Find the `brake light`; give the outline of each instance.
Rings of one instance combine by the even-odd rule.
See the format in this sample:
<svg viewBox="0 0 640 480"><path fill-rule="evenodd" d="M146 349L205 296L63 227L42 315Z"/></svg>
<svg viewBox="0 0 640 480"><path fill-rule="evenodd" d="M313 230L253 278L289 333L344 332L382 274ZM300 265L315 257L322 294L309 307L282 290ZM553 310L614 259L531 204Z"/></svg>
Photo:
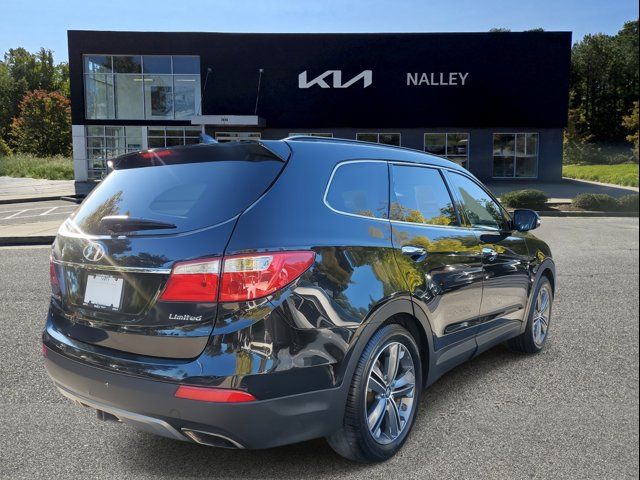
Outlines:
<svg viewBox="0 0 640 480"><path fill-rule="evenodd" d="M176 263L160 297L160 301L209 302L236 302L252 300L272 294L295 280L310 267L316 257L313 251L294 251L224 257L223 261L216 258Z"/></svg>
<svg viewBox="0 0 640 480"><path fill-rule="evenodd" d="M207 259L202 260L183 262L177 263L174 267L161 296L159 300L168 301L214 302L215 302L217 297L220 266L220 259Z"/></svg>
<svg viewBox="0 0 640 480"><path fill-rule="evenodd" d="M179 387L175 393L175 397L179 398L209 402L228 403L235 403L255 401L256 399L254 396L247 392L236 390L204 387L184 386L185 385Z"/></svg>
<svg viewBox="0 0 640 480"><path fill-rule="evenodd" d="M220 288L219 302L234 302L251 300L270 295L293 281L308 269L315 259L315 253L311 251L297 251L295 252L283 252L242 256L233 256L224 258L223 273Z"/></svg>
<svg viewBox="0 0 640 480"><path fill-rule="evenodd" d="M145 159L158 158L172 155L172 151L170 150L150 150L139 153L140 157Z"/></svg>

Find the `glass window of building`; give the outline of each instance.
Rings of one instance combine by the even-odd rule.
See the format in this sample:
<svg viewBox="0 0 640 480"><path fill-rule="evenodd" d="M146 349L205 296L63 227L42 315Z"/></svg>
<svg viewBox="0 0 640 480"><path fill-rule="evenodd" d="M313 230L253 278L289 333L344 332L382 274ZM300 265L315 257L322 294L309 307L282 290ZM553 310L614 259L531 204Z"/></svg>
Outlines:
<svg viewBox="0 0 640 480"><path fill-rule="evenodd" d="M86 153L88 161L89 177L92 179L99 179L103 177L106 171L106 161L110 159L126 153L138 151L142 149L142 127L136 126L86 126Z"/></svg>
<svg viewBox="0 0 640 480"><path fill-rule="evenodd" d="M291 132L287 135L290 136L303 136L318 137L329 138L333 138L333 133L305 133L295 132Z"/></svg>
<svg viewBox="0 0 640 480"><path fill-rule="evenodd" d="M120 119L139 119L144 118L143 85L143 79L141 74L136 74L132 75L126 74L114 75L115 85L115 98L116 114L115 118Z"/></svg>
<svg viewBox="0 0 640 480"><path fill-rule="evenodd" d="M537 177L538 156L538 145L539 137L538 133L497 133L493 135L493 177L500 178L533 178Z"/></svg>
<svg viewBox="0 0 640 480"><path fill-rule="evenodd" d="M200 81L200 61L198 56L185 56L153 55L142 56L106 55L85 55L84 61L86 118L91 119L156 120L189 119L198 113L201 100Z"/></svg>
<svg viewBox="0 0 640 480"><path fill-rule="evenodd" d="M430 153L444 157L468 169L468 155L469 133L425 133L424 136L424 151Z"/></svg>
<svg viewBox="0 0 640 480"><path fill-rule="evenodd" d="M113 75L109 74L93 73L87 73L85 76L85 95L86 117L90 119L111 119L115 118L114 92Z"/></svg>
<svg viewBox="0 0 640 480"><path fill-rule="evenodd" d="M261 139L261 132L214 132L215 139L219 142L242 141L253 141Z"/></svg>
<svg viewBox="0 0 640 480"><path fill-rule="evenodd" d="M372 133L366 132L364 133L357 133L356 138L357 140L366 142L377 143L394 146L401 146L401 133Z"/></svg>
<svg viewBox="0 0 640 480"><path fill-rule="evenodd" d="M133 74L138 74L142 73L142 56L127 56L119 55L117 56L113 56L113 69L114 73Z"/></svg>
<svg viewBox="0 0 640 480"><path fill-rule="evenodd" d="M173 74L185 74L200 75L200 58L197 56L172 56Z"/></svg>
<svg viewBox="0 0 640 480"><path fill-rule="evenodd" d="M147 138L148 142L148 148L158 148L193 144L199 143L201 128L197 126L192 127L188 126L184 127L180 126L175 127L173 126L162 127L164 126L157 127L148 127L148 134Z"/></svg>
<svg viewBox="0 0 640 480"><path fill-rule="evenodd" d="M173 74L174 88L174 110L176 119L188 119L199 113L201 100L200 81L200 75L177 75Z"/></svg>

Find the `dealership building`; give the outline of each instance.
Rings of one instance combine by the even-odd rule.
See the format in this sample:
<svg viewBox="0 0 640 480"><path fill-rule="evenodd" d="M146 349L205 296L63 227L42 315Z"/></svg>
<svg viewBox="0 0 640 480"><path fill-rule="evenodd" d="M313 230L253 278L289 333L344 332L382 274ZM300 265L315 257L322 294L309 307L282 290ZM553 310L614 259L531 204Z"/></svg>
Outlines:
<svg viewBox="0 0 640 480"><path fill-rule="evenodd" d="M567 121L571 36L570 32L422 33L364 34L265 34L68 31L72 110L74 170L79 192L104 176L108 158L142 149L197 143L202 131L221 141L282 138L299 134L370 141L422 150L446 157L462 165L483 180L532 181L560 181L562 168L562 133Z"/></svg>

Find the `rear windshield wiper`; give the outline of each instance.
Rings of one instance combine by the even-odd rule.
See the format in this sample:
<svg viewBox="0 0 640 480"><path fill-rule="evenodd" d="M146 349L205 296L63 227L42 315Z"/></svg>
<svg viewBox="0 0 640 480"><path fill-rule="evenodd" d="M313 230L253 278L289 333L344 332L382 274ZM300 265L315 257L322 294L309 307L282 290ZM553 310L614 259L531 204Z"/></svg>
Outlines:
<svg viewBox="0 0 640 480"><path fill-rule="evenodd" d="M129 217L128 215L116 215L112 216L106 216L101 219L101 223L106 229L112 233L120 233L144 230L169 229L178 228L173 224L149 219Z"/></svg>

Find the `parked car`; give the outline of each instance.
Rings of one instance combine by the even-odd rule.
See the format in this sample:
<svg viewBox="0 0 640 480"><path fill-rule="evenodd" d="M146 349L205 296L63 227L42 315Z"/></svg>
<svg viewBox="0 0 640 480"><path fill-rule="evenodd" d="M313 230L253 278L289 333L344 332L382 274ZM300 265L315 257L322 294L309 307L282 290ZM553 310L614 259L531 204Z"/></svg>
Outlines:
<svg viewBox="0 0 640 480"><path fill-rule="evenodd" d="M555 286L555 268L548 245L527 232L540 224L536 212L517 209L512 218L470 173L448 160L411 150L352 141L294 136L280 141L241 142L150 150L123 156L113 161L113 170L63 225L52 247L50 268L52 297L43 337L44 363L61 394L96 411L102 420L118 420L173 439L229 448L267 448L325 436L337 453L359 461L385 461L401 448L413 426L423 389L453 367L504 341L517 352L539 353L547 339Z"/></svg>

